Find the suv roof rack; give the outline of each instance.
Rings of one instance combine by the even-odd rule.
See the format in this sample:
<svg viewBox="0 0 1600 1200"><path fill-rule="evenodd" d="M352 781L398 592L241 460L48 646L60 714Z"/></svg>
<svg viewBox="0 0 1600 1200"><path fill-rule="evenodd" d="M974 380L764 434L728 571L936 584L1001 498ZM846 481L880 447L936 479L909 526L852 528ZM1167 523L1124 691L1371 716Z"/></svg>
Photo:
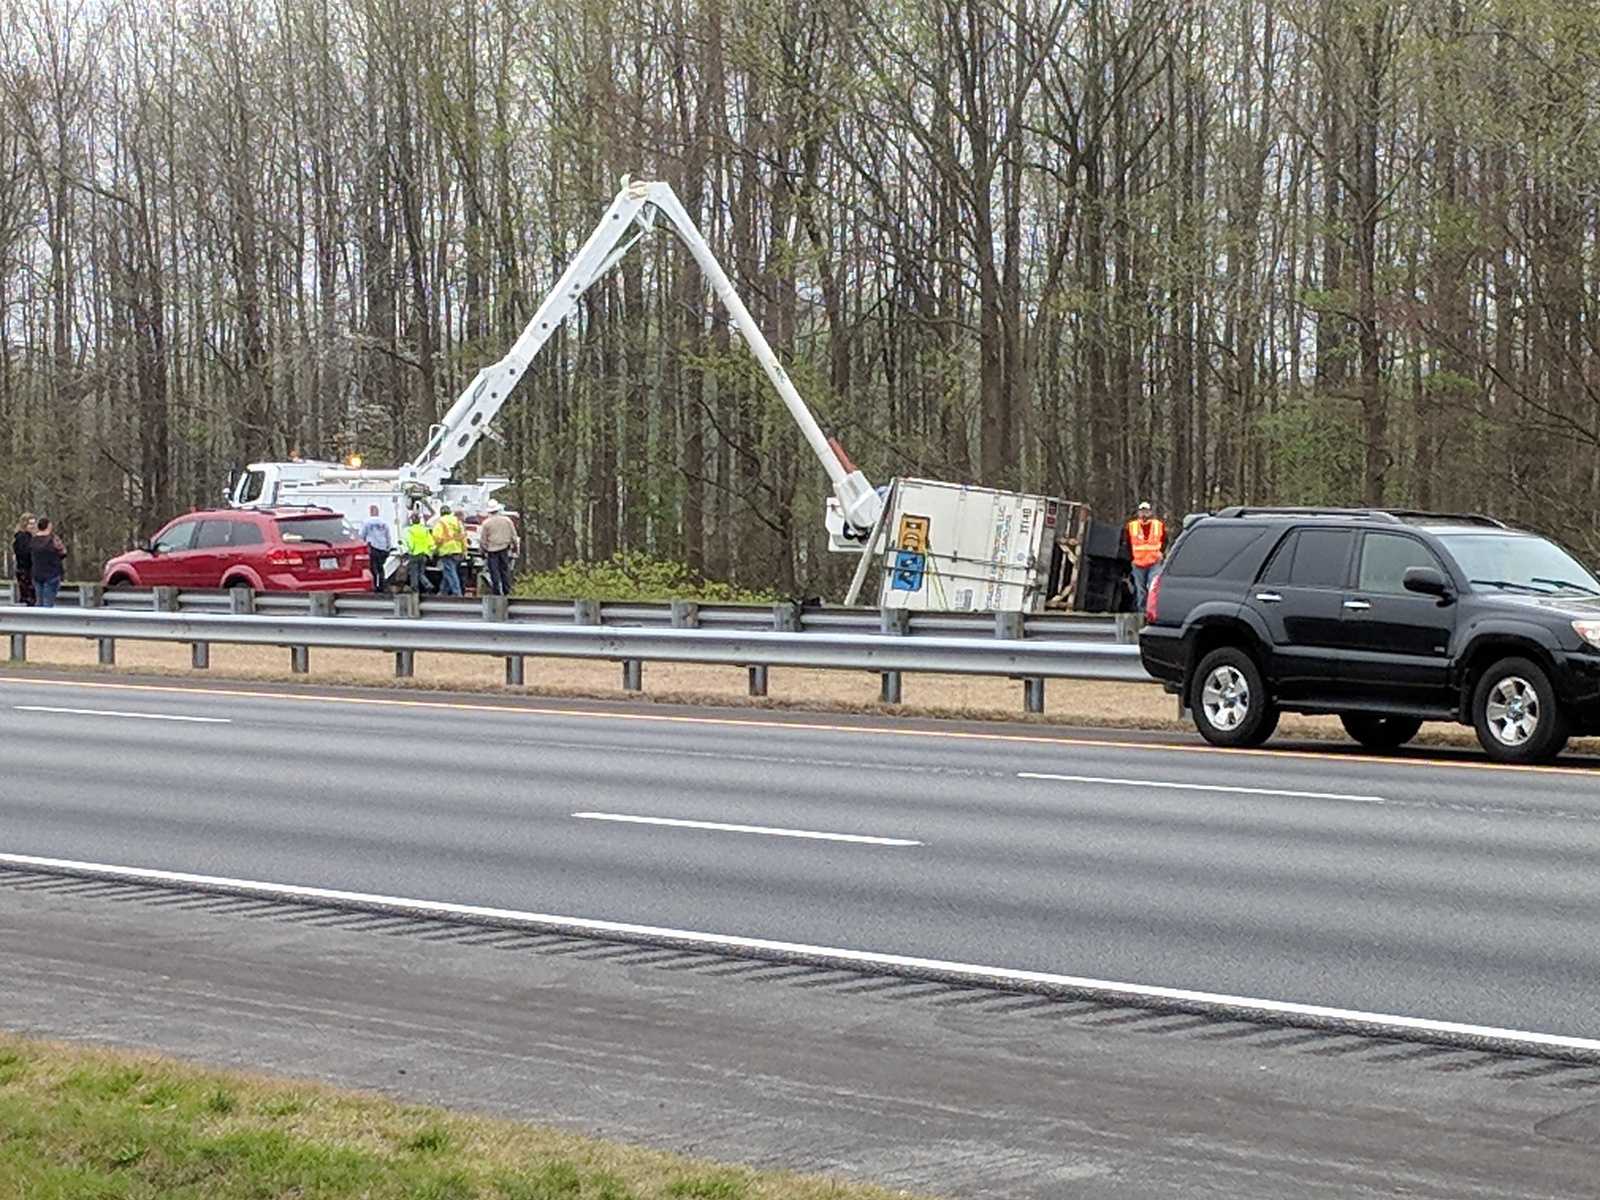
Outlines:
<svg viewBox="0 0 1600 1200"><path fill-rule="evenodd" d="M1410 509L1346 508L1311 506L1249 506L1235 505L1218 510L1214 515L1220 518L1236 518L1284 516L1322 517L1382 521L1392 523L1415 523L1431 521L1479 525L1496 528L1509 528L1504 522L1486 515L1473 513L1449 513Z"/></svg>
<svg viewBox="0 0 1600 1200"><path fill-rule="evenodd" d="M1422 510L1398 510L1390 510L1398 519L1408 522L1433 522L1478 525L1495 528L1505 529L1509 528L1507 523L1485 514L1473 513L1441 512Z"/></svg>
<svg viewBox="0 0 1600 1200"><path fill-rule="evenodd" d="M1364 519L1380 520L1398 523L1400 518L1387 510L1312 506L1251 506L1235 505L1218 510L1214 515L1221 518L1236 518L1282 516L1297 516Z"/></svg>

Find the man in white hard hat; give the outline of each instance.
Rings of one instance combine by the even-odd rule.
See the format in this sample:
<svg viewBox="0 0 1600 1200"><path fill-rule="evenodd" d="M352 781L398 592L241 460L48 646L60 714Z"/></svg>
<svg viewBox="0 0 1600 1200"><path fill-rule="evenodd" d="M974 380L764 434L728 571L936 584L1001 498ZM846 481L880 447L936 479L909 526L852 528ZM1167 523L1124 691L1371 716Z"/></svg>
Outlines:
<svg viewBox="0 0 1600 1200"><path fill-rule="evenodd" d="M490 593L498 595L508 595L510 585L510 561L518 539L516 527L499 502L491 500L486 507L488 514L479 526L479 545L485 556Z"/></svg>
<svg viewBox="0 0 1600 1200"><path fill-rule="evenodd" d="M1154 515L1151 503L1147 500L1140 503L1135 517L1128 522L1125 532L1129 543L1132 561L1132 576L1137 610L1143 612L1151 581L1158 572L1164 557L1166 534L1164 522Z"/></svg>

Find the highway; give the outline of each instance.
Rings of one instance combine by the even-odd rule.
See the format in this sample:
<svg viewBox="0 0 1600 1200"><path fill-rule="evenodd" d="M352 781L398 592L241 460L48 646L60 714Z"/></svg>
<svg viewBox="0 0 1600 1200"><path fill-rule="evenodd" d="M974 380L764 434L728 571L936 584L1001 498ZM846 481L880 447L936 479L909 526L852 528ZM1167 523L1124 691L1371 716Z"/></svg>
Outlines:
<svg viewBox="0 0 1600 1200"><path fill-rule="evenodd" d="M1591 1038L1600 1037L1593 982L1600 974L1600 774L1582 763L1554 770L1496 769L1476 758L1378 760L1347 752L1222 753L1178 742L1041 729L958 729L782 715L625 711L415 697L275 695L236 684L205 689L77 683L11 677L0 684L0 737L12 751L0 793L0 852L360 891L993 966Z"/></svg>

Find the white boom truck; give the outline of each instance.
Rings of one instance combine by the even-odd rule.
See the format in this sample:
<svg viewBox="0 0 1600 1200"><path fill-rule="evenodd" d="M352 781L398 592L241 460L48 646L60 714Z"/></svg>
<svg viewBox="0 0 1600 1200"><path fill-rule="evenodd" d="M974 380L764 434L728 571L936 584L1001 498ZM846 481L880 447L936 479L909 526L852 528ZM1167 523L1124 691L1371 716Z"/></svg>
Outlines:
<svg viewBox="0 0 1600 1200"><path fill-rule="evenodd" d="M448 505L472 524L508 479L489 476L469 485L453 481L454 471L479 442L557 327L576 310L587 289L662 221L681 238L822 465L834 490L826 513L831 547L863 556L850 599L852 603L865 582L870 559L882 564L882 604L912 608L1035 609L1060 592L1063 583L1049 535L1063 501L908 479L877 490L824 433L669 184L625 181L606 213L504 358L480 371L431 432L419 456L394 469L370 469L323 461L252 462L233 484L228 501L235 507L313 506L334 509L359 527L374 504L393 526L396 543L411 507ZM941 499L938 516L905 510L925 497ZM1056 543L1067 534L1062 521Z"/></svg>

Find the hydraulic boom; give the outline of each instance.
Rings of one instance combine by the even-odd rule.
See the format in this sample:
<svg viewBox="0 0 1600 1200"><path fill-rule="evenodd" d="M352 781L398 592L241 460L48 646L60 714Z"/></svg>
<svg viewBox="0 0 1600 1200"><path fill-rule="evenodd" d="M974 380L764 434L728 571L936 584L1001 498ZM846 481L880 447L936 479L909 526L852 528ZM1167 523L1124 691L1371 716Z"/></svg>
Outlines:
<svg viewBox="0 0 1600 1200"><path fill-rule="evenodd" d="M426 447L400 474L436 491L476 445L558 325L573 313L584 293L640 239L652 232L658 219L664 220L687 247L829 477L845 520L859 531L871 530L882 512L882 499L863 474L843 461L818 424L700 232L667 182L625 182L601 221L509 351L499 362L482 369L430 434Z"/></svg>

